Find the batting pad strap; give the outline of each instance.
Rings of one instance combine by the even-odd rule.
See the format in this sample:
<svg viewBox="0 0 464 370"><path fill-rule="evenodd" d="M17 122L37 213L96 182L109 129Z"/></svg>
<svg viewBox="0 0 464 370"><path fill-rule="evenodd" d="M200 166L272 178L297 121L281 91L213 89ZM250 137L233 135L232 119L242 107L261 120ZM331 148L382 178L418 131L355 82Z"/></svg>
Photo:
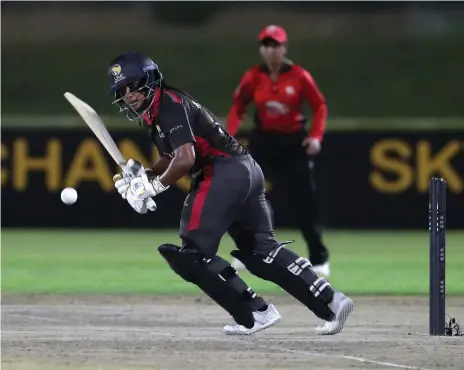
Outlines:
<svg viewBox="0 0 464 370"><path fill-rule="evenodd" d="M288 241L282 242L276 245L268 254L264 260L264 262L268 263L269 264L273 262L280 251L281 249L287 247L285 246L294 242L294 240L290 240Z"/></svg>
<svg viewBox="0 0 464 370"><path fill-rule="evenodd" d="M267 303L252 290L238 275L237 271L225 260L217 256L209 259L203 259L203 262L207 263L209 269L218 274L219 278L229 285L235 290L240 293L244 301L251 309L253 311L261 310L262 308L267 307Z"/></svg>
<svg viewBox="0 0 464 370"><path fill-rule="evenodd" d="M235 278L237 275L237 271L230 265L226 267L223 270L218 273L219 277L223 279L225 281Z"/></svg>
<svg viewBox="0 0 464 370"><path fill-rule="evenodd" d="M318 278L318 279L311 284L309 290L313 293L316 298L328 287L330 287L330 283L325 279L321 277Z"/></svg>

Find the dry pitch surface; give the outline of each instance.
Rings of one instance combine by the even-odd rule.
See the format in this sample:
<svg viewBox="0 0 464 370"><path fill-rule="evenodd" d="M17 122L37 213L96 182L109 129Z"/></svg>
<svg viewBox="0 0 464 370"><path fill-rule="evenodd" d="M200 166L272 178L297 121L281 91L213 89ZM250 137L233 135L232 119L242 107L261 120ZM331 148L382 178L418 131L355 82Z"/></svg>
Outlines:
<svg viewBox="0 0 464 370"><path fill-rule="evenodd" d="M203 370L250 369L420 369L464 369L464 337L450 337L436 338L427 336L428 320L428 301L424 298L355 297L355 310L341 335L320 338L314 334L313 328L319 321L301 305L287 298L277 297L274 301L284 318L284 323L250 337L228 337L221 333L222 325L228 322L228 315L207 299L184 298L119 296L104 297L62 296L14 296L4 295L2 301L2 369L48 369L156 369L199 369ZM449 298L448 311L464 321L464 298Z"/></svg>

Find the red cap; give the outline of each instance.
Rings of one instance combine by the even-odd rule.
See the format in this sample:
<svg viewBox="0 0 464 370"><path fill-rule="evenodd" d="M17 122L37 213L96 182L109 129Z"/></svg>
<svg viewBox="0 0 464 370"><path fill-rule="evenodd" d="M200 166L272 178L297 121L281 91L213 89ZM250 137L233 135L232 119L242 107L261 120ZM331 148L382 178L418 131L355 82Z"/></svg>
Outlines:
<svg viewBox="0 0 464 370"><path fill-rule="evenodd" d="M259 35L259 41L261 41L267 38L270 38L274 40L279 43L283 43L287 42L287 34L284 28L281 27L276 25L269 25L262 30Z"/></svg>

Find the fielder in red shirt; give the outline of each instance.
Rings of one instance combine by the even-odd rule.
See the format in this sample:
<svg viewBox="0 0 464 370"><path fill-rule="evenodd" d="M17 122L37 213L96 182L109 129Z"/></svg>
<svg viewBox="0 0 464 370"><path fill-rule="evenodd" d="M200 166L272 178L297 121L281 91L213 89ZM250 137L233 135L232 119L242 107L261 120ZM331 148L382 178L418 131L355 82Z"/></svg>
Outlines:
<svg viewBox="0 0 464 370"><path fill-rule="evenodd" d="M280 26L269 25L259 33L260 53L264 60L264 64L254 66L245 73L234 94L234 103L227 118L227 129L230 134L235 135L246 112L247 106L253 103L256 109L254 117L255 126L250 137L249 149L276 190L289 196L289 205L296 212L304 238L308 246L311 262L318 273L327 276L329 275L329 253L322 240L318 219L319 214L314 181L314 156L319 153L324 133L327 114L327 107L325 99L310 73L302 67L285 58L287 38L287 32ZM302 113L303 102L307 102L312 110L311 127L309 131L305 128L306 119ZM239 261L233 261L236 268L242 267Z"/></svg>

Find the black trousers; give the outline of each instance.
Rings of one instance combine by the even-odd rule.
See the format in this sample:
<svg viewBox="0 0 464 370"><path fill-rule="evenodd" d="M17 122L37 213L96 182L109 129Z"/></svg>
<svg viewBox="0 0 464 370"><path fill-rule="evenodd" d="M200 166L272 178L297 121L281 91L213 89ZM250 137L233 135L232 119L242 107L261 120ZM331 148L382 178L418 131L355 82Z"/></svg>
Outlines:
<svg viewBox="0 0 464 370"><path fill-rule="evenodd" d="M186 198L182 212L179 234L183 241L183 247L193 249L207 257L211 257L217 254L220 240L227 231L239 250L251 250L265 254L271 251L278 243L274 237L271 218L265 196L265 185L263 173L260 167L250 154L239 157L225 158L216 158L212 165L205 167L203 177L193 188Z"/></svg>
<svg viewBox="0 0 464 370"><path fill-rule="evenodd" d="M321 264L329 260L329 252L322 240L322 233L320 223L320 212L318 202L314 174L314 159L309 157L302 146L302 142L306 135L304 131L294 134L272 134L256 131L251 134L249 149L252 155L261 167L264 173L265 178L271 182L273 191L286 197L288 207L296 214L300 230L307 245L310 260L313 265Z"/></svg>

